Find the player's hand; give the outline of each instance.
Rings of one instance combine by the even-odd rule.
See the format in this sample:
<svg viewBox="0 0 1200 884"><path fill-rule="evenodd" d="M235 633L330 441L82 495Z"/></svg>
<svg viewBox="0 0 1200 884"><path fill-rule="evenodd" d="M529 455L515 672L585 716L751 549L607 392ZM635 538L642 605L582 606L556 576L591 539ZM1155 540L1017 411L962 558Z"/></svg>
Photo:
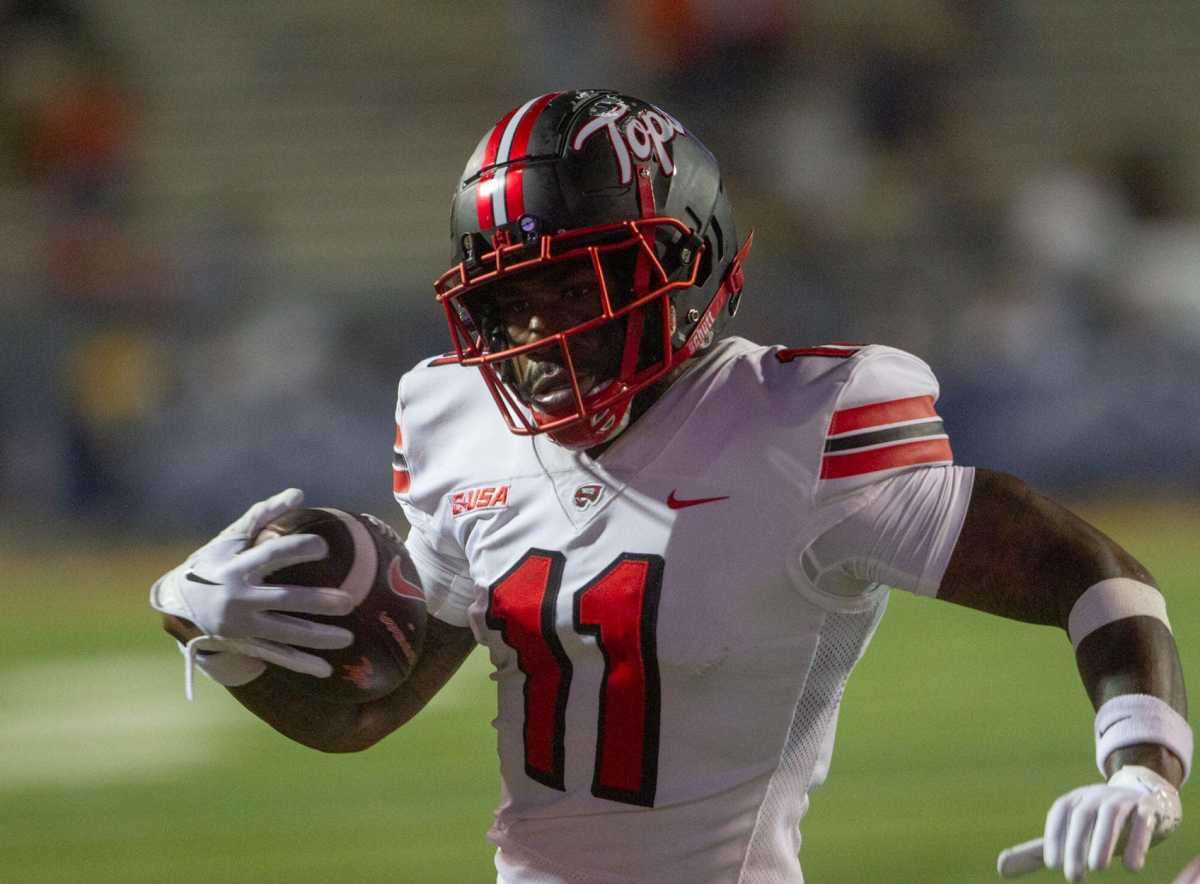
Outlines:
<svg viewBox="0 0 1200 884"><path fill-rule="evenodd" d="M1124 840L1123 863L1130 871L1140 871L1151 843L1165 837L1177 828L1183 816L1178 791L1170 782L1149 768L1131 765L1120 768L1106 783L1081 787L1059 798L1048 812L1043 837L1002 851L996 864L1002 877L1012 877L1044 867L1061 868L1067 880L1080 882L1086 873L1107 868L1119 843Z"/></svg>
<svg viewBox="0 0 1200 884"><path fill-rule="evenodd" d="M261 584L263 576L290 565L321 559L328 551L326 542L315 534L285 535L251 546L253 538L271 521L302 504L304 494L296 489L290 489L251 506L247 512L179 566L160 578L151 589L151 605L158 611L190 621L200 632L186 643L189 652L217 652L240 655L319 677L327 677L333 671L326 660L297 648L334 649L348 646L355 639L350 631L334 625L319 623L282 612L340 616L351 611L354 602L346 592L332 588ZM237 676L246 682L244 664ZM255 676L263 670L260 662Z"/></svg>

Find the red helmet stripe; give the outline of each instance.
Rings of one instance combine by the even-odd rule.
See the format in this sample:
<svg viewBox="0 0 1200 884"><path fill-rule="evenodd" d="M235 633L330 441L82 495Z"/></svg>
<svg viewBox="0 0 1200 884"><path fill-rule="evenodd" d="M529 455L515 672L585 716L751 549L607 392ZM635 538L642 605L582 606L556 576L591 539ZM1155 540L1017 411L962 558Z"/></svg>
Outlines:
<svg viewBox="0 0 1200 884"><path fill-rule="evenodd" d="M510 160L522 159L526 154L531 133L538 118L552 100L563 93L555 92L545 94L533 100L516 129L508 155Z"/></svg>
<svg viewBox="0 0 1200 884"><path fill-rule="evenodd" d="M508 223L509 219L506 208L506 191L507 167L515 134L523 118L538 99L534 98L524 104L509 117L502 131L495 159L497 167L491 186L485 188L491 201L492 226L500 226Z"/></svg>
<svg viewBox="0 0 1200 884"><path fill-rule="evenodd" d="M552 100L563 93L556 92L542 95L533 101L517 126L508 154L510 162L521 159L527 155L530 136L538 118ZM505 214L509 220L519 218L524 212L523 184L523 166L509 167L505 175Z"/></svg>
<svg viewBox="0 0 1200 884"><path fill-rule="evenodd" d="M488 139L481 167L484 171L477 186L476 196L479 225L481 230L495 226L493 217L491 193L493 185L489 184L495 172L491 167L495 165L497 156L503 133L509 122L518 110L513 109L503 116L493 129Z"/></svg>
<svg viewBox="0 0 1200 884"><path fill-rule="evenodd" d="M480 230L504 225L523 212L523 200L521 196L521 174L517 172L513 186L518 197L514 201L515 212L509 212L509 171L506 166L511 160L523 157L528 145L530 133L537 118L548 103L560 93L547 93L532 99L510 112L498 122L489 137L482 165L484 172L481 176L476 196Z"/></svg>
<svg viewBox="0 0 1200 884"><path fill-rule="evenodd" d="M505 174L504 211L507 220L511 221L518 218L524 213L523 180L524 164L508 167Z"/></svg>

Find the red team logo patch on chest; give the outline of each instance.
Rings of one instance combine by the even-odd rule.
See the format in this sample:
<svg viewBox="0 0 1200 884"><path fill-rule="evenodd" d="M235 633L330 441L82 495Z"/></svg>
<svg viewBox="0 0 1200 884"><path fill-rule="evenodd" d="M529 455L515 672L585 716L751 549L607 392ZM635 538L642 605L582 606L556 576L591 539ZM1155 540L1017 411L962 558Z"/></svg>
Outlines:
<svg viewBox="0 0 1200 884"><path fill-rule="evenodd" d="M509 484L494 486L484 486L451 493L451 516L458 517L479 510L487 510L502 509L508 506Z"/></svg>
<svg viewBox="0 0 1200 884"><path fill-rule="evenodd" d="M576 488L573 497L573 503L576 509L585 510L598 502L603 494L603 486L596 483L587 483Z"/></svg>

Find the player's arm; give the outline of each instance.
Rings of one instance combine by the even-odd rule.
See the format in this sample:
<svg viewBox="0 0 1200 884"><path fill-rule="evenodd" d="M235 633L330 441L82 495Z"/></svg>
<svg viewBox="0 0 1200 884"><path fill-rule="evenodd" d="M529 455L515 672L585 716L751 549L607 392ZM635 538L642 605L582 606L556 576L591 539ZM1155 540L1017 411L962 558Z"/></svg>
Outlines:
<svg viewBox="0 0 1200 884"><path fill-rule="evenodd" d="M1164 836L1180 821L1177 785L1186 777L1192 754L1192 733L1186 721L1182 674L1163 599L1147 570L1104 534L1011 476L953 465L949 441L934 409L939 387L929 367L911 355L888 348L868 347L854 355L828 424L814 497L827 526L800 551L804 579L798 583L817 603L838 610L862 610L877 585L899 588L1018 620L1062 627L1071 639L1085 687L1097 709L1095 727L1097 764L1107 781L1071 791L1055 802L1046 818L1044 837L1001 855L1005 874L1059 865L1071 881L1108 864L1119 838L1126 837L1125 865L1140 869L1152 835Z"/></svg>
<svg viewBox="0 0 1200 884"><path fill-rule="evenodd" d="M1045 820L1043 837L1003 852L998 865L1003 875L1015 875L1041 867L1061 868L1068 880L1080 881L1088 871L1106 868L1123 840L1125 866L1140 870L1152 840L1170 834L1182 817L1177 787L1186 779L1192 756L1192 733L1186 722L1186 697L1178 652L1166 618L1165 603L1149 572L1115 542L1077 516L1008 475L976 469L973 491L957 542L936 594L941 599L1012 619L1061 627L1070 636L1083 682L1095 710L1096 761L1108 781L1072 790L1054 802Z"/></svg>
<svg viewBox="0 0 1200 884"><path fill-rule="evenodd" d="M1074 610L1078 627L1083 611L1075 607L1090 588L1113 578L1128 578L1129 584L1111 584L1118 604L1121 591L1147 594L1143 587L1157 588L1152 576L1138 561L1098 529L1010 475L977 469L970 504L956 545L936 596L941 599L1016 620L1058 626L1068 632ZM1127 609L1132 614L1103 623L1078 638L1075 657L1085 687L1095 709L1121 694L1142 694L1159 698L1185 717L1187 713L1185 687L1178 653L1170 628L1158 617L1138 613L1142 600L1131 597ZM1183 778L1183 762L1165 746L1147 743L1117 749L1104 760L1107 774L1128 763L1149 766L1178 786ZM1111 607L1113 616L1122 613L1121 607Z"/></svg>
<svg viewBox="0 0 1200 884"><path fill-rule="evenodd" d="M299 693L279 669L269 669L246 685L229 687L231 694L244 706L280 733L304 745L326 752L352 752L366 749L413 718L451 678L476 645L470 628L453 626L431 616L428 620L422 651L408 679L388 696L360 705L327 703Z"/></svg>
<svg viewBox="0 0 1200 884"><path fill-rule="evenodd" d="M367 705L332 704L298 693L275 667L320 678L332 674L331 664L314 651L346 647L354 636L343 627L295 615L347 615L354 603L346 591L326 587L262 585L261 577L293 564L320 559L329 553L325 540L315 535L296 534L273 538L256 545L251 542L268 523L303 504L303 494L295 488L255 504L213 540L155 582L150 594L150 605L163 614L163 628L178 641L188 660L188 696L193 663L217 682L228 688L240 702L281 733L306 745L328 751L352 751L368 747L414 716L455 672L474 644L471 631L430 617L421 653L408 680L393 694Z"/></svg>
<svg viewBox="0 0 1200 884"><path fill-rule="evenodd" d="M253 680L229 686L232 695L244 706L282 734L305 745L327 752L351 752L366 749L413 718L454 675L476 644L465 612L473 597L467 561L438 530L429 513L424 511L413 497L415 454L403 431L405 379L401 380L397 404L395 441L393 447L393 491L411 526L405 548L419 575L430 613L421 652L408 678L390 695L361 705L333 704L298 694L285 674L269 669Z"/></svg>

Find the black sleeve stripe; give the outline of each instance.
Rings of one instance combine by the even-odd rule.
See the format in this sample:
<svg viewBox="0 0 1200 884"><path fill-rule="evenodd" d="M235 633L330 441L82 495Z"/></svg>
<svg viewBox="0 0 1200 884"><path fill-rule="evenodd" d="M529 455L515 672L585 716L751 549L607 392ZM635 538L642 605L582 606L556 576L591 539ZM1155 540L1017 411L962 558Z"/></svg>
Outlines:
<svg viewBox="0 0 1200 884"><path fill-rule="evenodd" d="M944 427L941 419L932 420L874 430L828 439L823 447L826 453L839 452L905 440L944 435Z"/></svg>

